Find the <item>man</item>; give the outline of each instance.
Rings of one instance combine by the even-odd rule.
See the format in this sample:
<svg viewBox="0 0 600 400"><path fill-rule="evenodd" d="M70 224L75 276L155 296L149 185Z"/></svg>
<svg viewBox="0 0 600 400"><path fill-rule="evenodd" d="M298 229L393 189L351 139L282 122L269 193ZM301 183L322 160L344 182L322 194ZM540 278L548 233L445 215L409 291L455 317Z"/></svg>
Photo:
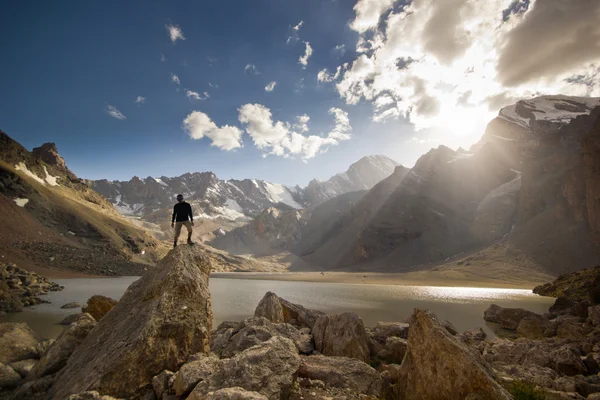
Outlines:
<svg viewBox="0 0 600 400"><path fill-rule="evenodd" d="M193 224L194 225L191 205L183 200L183 195L179 194L178 193L177 198L178 203L174 206L172 218L172 222L171 227L175 227L174 246L175 248L177 245L178 239L180 235L182 227L183 226L187 227L188 234L187 243L190 245L194 244L191 239L193 229L192 228Z"/></svg>

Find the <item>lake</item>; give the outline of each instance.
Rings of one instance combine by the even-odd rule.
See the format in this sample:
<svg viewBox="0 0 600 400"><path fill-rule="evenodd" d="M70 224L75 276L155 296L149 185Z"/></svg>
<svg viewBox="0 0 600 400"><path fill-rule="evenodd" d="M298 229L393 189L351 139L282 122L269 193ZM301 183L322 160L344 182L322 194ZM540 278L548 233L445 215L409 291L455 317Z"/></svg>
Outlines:
<svg viewBox="0 0 600 400"><path fill-rule="evenodd" d="M408 318L414 308L425 308L435 312L440 319L448 319L459 331L481 327L492 337L497 326L487 323L482 319L484 310L492 303L505 307L517 307L544 314L553 303L554 299L535 295L530 290L485 288L384 285L371 285L236 279L212 278L210 282L214 321L213 327L225 320L241 320L252 315L256 306L268 290L292 302L329 313L356 312L364 321L366 326L372 326L381 321L386 322L403 321ZM52 304L42 304L27 308L21 313L10 314L0 317L0 321L26 322L41 338L56 338L64 327L58 324L67 315L80 312L80 309L60 309L63 304L74 301L84 305L89 297L99 293L117 300L137 277L120 277L118 278L68 279L53 280L66 288L61 292L53 292L43 297Z"/></svg>

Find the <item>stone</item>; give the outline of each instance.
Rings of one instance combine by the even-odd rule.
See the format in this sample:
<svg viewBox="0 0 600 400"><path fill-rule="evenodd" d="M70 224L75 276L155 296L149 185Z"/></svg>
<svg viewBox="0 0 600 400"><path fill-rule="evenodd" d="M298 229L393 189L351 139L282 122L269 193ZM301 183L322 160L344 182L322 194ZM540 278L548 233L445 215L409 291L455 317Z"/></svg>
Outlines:
<svg viewBox="0 0 600 400"><path fill-rule="evenodd" d="M556 332L556 336L560 338L567 339L580 340L584 338L591 330L589 326L583 323L570 320L569 321L559 322L557 328Z"/></svg>
<svg viewBox="0 0 600 400"><path fill-rule="evenodd" d="M264 317L275 323L283 322L288 323L296 321L298 325L312 329L317 319L326 314L320 311L308 309L300 305L292 303L279 297L275 294L271 292L267 292L257 307L254 316L257 317ZM279 312L280 308L281 306L281 315Z"/></svg>
<svg viewBox="0 0 600 400"><path fill-rule="evenodd" d="M537 366L537 365L524 366L520 365L498 365L495 369L497 373L497 378L500 382L510 384L515 380L522 380L536 385L541 387L552 388L554 384L554 380L559 376L557 372L549 368Z"/></svg>
<svg viewBox="0 0 600 400"><path fill-rule="evenodd" d="M409 321L410 326L407 352L398 372L398 382L395 391L398 399L428 398L445 399L498 399L507 400L512 397L495 381L492 368L484 361L480 355L451 334L444 328L433 314L425 310L416 309Z"/></svg>
<svg viewBox="0 0 600 400"><path fill-rule="evenodd" d="M108 313L118 302L115 300L105 296L99 295L94 295L88 299L87 304L82 309L82 313L89 313L97 322Z"/></svg>
<svg viewBox="0 0 600 400"><path fill-rule="evenodd" d="M518 336L532 339L536 339L543 338L548 327L548 319L543 316L539 315L531 315L524 318L520 321L516 331Z"/></svg>
<svg viewBox="0 0 600 400"><path fill-rule="evenodd" d="M164 396L162 395L167 393L169 389L169 380L175 375L172 371L164 370L159 374L152 379L152 384L153 390L157 399L160 399Z"/></svg>
<svg viewBox="0 0 600 400"><path fill-rule="evenodd" d="M589 374L596 374L600 373L600 353L589 353L583 360L583 362Z"/></svg>
<svg viewBox="0 0 600 400"><path fill-rule="evenodd" d="M274 336L281 336L292 340L300 353L309 354L313 351L312 339L311 335L304 334L289 324L285 323L274 324L264 317L256 317L252 318L248 318L242 322L239 331L235 332L220 350L213 346L216 351L221 357L228 358L233 356L255 345L265 341ZM224 334L226 335L230 328L227 328ZM219 337L220 342L225 337Z"/></svg>
<svg viewBox="0 0 600 400"><path fill-rule="evenodd" d="M96 391L88 391L77 394L71 395L66 399L69 400L120 400L114 397L102 395Z"/></svg>
<svg viewBox="0 0 600 400"><path fill-rule="evenodd" d="M566 315L570 315L580 317L587 317L587 306L584 301L578 301L569 299L565 297L558 297L553 305L549 309L549 313L553 316Z"/></svg>
<svg viewBox="0 0 600 400"><path fill-rule="evenodd" d="M50 389L55 380L55 375L49 375L39 379L24 383L19 386L13 393L12 399L17 400L17 399L38 400L47 400L48 395L47 393Z"/></svg>
<svg viewBox="0 0 600 400"><path fill-rule="evenodd" d="M487 335L482 328L475 328L463 332L459 334L459 338L465 343L470 345L477 344L482 342L486 339Z"/></svg>
<svg viewBox="0 0 600 400"><path fill-rule="evenodd" d="M96 321L88 314L84 314L78 321L72 324L69 328L62 332L56 340L41 357L39 362L32 368L27 377L28 381L41 378L43 376L56 373L66 365L68 359L75 350L84 340L96 325Z"/></svg>
<svg viewBox="0 0 600 400"><path fill-rule="evenodd" d="M184 364L179 371L175 373L172 388L177 396L184 396L189 394L199 382L208 380L219 366L219 359L214 357L206 356L201 359Z"/></svg>
<svg viewBox="0 0 600 400"><path fill-rule="evenodd" d="M361 394L379 396L381 392L383 380L379 373L374 369L363 362L352 358L342 357L328 357L320 355L314 356L302 356L302 362L298 371L298 377L322 381L327 385L335 387L348 388L356 391Z"/></svg>
<svg viewBox="0 0 600 400"><path fill-rule="evenodd" d="M595 326L596 327L600 327L600 305L596 305L588 308L588 315L587 322L591 325Z"/></svg>
<svg viewBox="0 0 600 400"><path fill-rule="evenodd" d="M47 339L47 340L40 342L36 345L36 358L40 359L43 355L48 349L55 341L55 339Z"/></svg>
<svg viewBox="0 0 600 400"><path fill-rule="evenodd" d="M312 331L315 343L315 350L327 356L338 356L355 358L364 362L368 363L370 359L369 339L362 320L355 313L345 313L338 315L329 315L321 316L315 324Z"/></svg>
<svg viewBox="0 0 600 400"><path fill-rule="evenodd" d="M38 360L34 359L26 359L28 360L23 360L15 362L10 364L10 367L20 374L21 377L24 378L28 375L31 370L38 362Z"/></svg>
<svg viewBox="0 0 600 400"><path fill-rule="evenodd" d="M385 360L390 363L398 364L402 364L401 363L406 353L408 344L407 340L397 337L392 337L387 338L384 350L386 351Z"/></svg>
<svg viewBox="0 0 600 400"><path fill-rule="evenodd" d="M150 386L153 378L165 369L175 371L194 353L209 353L209 338L212 322L212 309L208 282L212 264L201 246L178 246L167 254L155 268L149 269L145 275L129 287L115 307L99 321L96 327L71 356L52 389L51 395L54 400L67 398L70 394L93 390L116 397L133 397L140 394L140 390Z"/></svg>
<svg viewBox="0 0 600 400"><path fill-rule="evenodd" d="M239 387L249 391L255 391L271 399L283 399L287 398L296 379L296 374L300 365L300 357L293 342L289 339L278 336L274 336L268 340L250 348L228 359L222 359L218 369L209 380L198 383L187 399L192 400L204 399L207 394L220 388Z"/></svg>
<svg viewBox="0 0 600 400"><path fill-rule="evenodd" d="M584 376L587 372L587 369L581 358L579 353L572 347L568 345L564 345L553 351L549 356L552 361L553 359L553 369L568 376L572 376L580 374Z"/></svg>
<svg viewBox="0 0 600 400"><path fill-rule="evenodd" d="M533 316L541 316L533 312L518 308L505 308L492 304L484 313L484 319L489 322L499 323L502 328L514 331L516 331L521 320L526 317Z"/></svg>
<svg viewBox="0 0 600 400"><path fill-rule="evenodd" d="M0 389L10 389L18 386L22 378L20 374L11 367L0 363Z"/></svg>
<svg viewBox="0 0 600 400"><path fill-rule="evenodd" d="M26 359L35 358L37 355L36 347L38 340L33 331L24 323L0 323L0 363L7 364Z"/></svg>
<svg viewBox="0 0 600 400"><path fill-rule="evenodd" d="M446 320L445 319L442 323L442 326L452 335L457 335L458 333L458 332L454 326L450 321Z"/></svg>
<svg viewBox="0 0 600 400"><path fill-rule="evenodd" d="M75 302L69 302L71 303L67 303L62 306L61 305L61 309L67 309L78 308L82 306L79 303ZM89 304L89 299L88 302Z"/></svg>
<svg viewBox="0 0 600 400"><path fill-rule="evenodd" d="M233 388L226 388L215 391L208 393L205 399L208 400L268 400L268 398L260 393L247 391L240 387L235 387Z"/></svg>
<svg viewBox="0 0 600 400"><path fill-rule="evenodd" d="M375 327L370 330L370 336L379 343L384 344L387 338L391 336L399 337L404 339L408 339L408 335L409 325L406 323L387 323L379 322Z"/></svg>

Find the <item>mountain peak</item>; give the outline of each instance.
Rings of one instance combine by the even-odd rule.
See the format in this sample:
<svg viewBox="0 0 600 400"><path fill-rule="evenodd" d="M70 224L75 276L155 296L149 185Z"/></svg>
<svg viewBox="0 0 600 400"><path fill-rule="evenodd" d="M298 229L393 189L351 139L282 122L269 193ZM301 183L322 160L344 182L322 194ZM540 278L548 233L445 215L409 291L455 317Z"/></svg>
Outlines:
<svg viewBox="0 0 600 400"><path fill-rule="evenodd" d="M600 97L581 97L561 95L546 95L528 99L520 100L513 104L500 109L498 117L516 124L529 130L533 130L540 121L560 127L580 115L589 115L594 107L600 106Z"/></svg>
<svg viewBox="0 0 600 400"><path fill-rule="evenodd" d="M33 148L32 153L35 156L39 158L47 164L62 169L66 169L65 159L59 154L55 143L48 142L43 144L39 147Z"/></svg>

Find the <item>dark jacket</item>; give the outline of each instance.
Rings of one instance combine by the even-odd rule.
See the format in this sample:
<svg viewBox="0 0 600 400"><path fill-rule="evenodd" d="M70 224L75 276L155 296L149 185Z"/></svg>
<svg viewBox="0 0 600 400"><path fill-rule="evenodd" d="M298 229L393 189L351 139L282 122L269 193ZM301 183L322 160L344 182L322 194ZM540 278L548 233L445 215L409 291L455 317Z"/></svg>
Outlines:
<svg viewBox="0 0 600 400"><path fill-rule="evenodd" d="M172 222L179 222L188 221L188 216L189 220L193 221L193 217L191 205L185 201L180 203L175 204L173 209Z"/></svg>

